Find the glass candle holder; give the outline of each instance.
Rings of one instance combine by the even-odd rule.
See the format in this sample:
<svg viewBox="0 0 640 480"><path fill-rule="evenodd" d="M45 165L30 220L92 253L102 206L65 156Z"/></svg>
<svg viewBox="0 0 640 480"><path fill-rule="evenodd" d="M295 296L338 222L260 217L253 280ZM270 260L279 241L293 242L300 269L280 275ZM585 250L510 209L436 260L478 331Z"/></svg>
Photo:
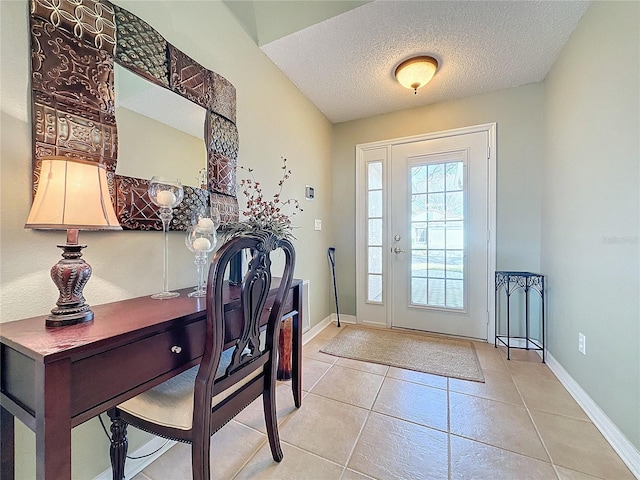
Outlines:
<svg viewBox="0 0 640 480"><path fill-rule="evenodd" d="M149 183L148 192L149 198L155 205L159 207L158 215L162 221L163 229L164 250L163 261L163 290L151 296L153 299L166 299L179 296L178 292L170 292L168 289L168 238L167 233L170 222L173 216L173 209L182 201L184 194L183 188L179 179L171 179L162 177L154 176Z"/></svg>
<svg viewBox="0 0 640 480"><path fill-rule="evenodd" d="M200 214L195 217L192 221L192 225L187 230L185 244L190 251L194 253L194 264L196 265L197 283L195 290L187 295L191 297L204 297L206 293L205 282L204 278L208 259L208 254L213 251L217 243L216 232L219 225L219 217Z"/></svg>

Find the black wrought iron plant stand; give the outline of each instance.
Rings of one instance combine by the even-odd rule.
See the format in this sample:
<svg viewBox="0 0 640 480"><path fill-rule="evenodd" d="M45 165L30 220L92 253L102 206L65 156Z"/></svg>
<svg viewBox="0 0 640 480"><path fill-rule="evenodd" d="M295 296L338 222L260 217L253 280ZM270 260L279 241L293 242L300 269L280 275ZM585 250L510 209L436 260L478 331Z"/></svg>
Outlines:
<svg viewBox="0 0 640 480"><path fill-rule="evenodd" d="M545 363L545 310L544 287L544 276L537 273L513 271L495 271L495 347L497 348L499 343L507 347L507 359L510 359L510 352L511 348L542 351L542 362ZM511 295L519 290L523 290L525 297L525 336L515 336L511 334L510 301ZM541 299L540 340L531 338L530 325L530 306L529 293L530 289L538 292ZM499 294L502 289L506 294L506 336L499 328Z"/></svg>

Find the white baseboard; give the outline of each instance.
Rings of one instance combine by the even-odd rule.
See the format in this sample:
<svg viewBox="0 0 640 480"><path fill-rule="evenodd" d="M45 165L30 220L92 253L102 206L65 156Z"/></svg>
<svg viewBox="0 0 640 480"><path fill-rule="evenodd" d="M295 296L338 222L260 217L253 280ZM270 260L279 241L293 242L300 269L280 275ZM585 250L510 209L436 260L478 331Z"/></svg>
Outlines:
<svg viewBox="0 0 640 480"><path fill-rule="evenodd" d="M335 313L332 313L320 322L310 329L303 334L303 345L310 341L329 325L332 323L337 323L337 317ZM340 317L341 324L356 324L356 317L352 315L341 314Z"/></svg>
<svg viewBox="0 0 640 480"><path fill-rule="evenodd" d="M356 324L357 322L356 316L352 315L340 314L340 320L341 324ZM331 322L333 322L337 323L337 315L334 313L330 314Z"/></svg>
<svg viewBox="0 0 640 480"><path fill-rule="evenodd" d="M331 316L327 316L326 318L308 330L307 332L303 333L303 345L307 343L320 333L323 329L327 327L331 322Z"/></svg>
<svg viewBox="0 0 640 480"><path fill-rule="evenodd" d="M158 437L154 438L135 451L129 454L132 457L138 457L149 454L150 451L155 453L143 458L127 459L125 463L125 479L131 479L177 443L177 442ZM112 471L110 467L92 480L112 480Z"/></svg>
<svg viewBox="0 0 640 480"><path fill-rule="evenodd" d="M546 355L546 361L548 366L571 395L582 408L585 412L636 478L640 479L640 451L634 446L596 403L570 375L554 357L547 350Z"/></svg>

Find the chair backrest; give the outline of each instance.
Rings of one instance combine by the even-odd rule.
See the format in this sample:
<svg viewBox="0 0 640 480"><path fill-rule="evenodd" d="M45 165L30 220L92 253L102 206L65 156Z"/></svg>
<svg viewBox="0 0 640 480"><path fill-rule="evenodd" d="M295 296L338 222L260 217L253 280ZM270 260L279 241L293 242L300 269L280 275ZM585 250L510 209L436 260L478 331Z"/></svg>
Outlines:
<svg viewBox="0 0 640 480"><path fill-rule="evenodd" d="M206 296L207 318L205 350L196 379L195 389L194 420L209 423L203 415L196 420L197 411L210 411L211 398L266 365L264 375L275 381L277 355L273 353L278 345L277 338L283 313L285 301L291 286L295 263L295 252L291 243L285 239L277 239L273 234L236 237L223 244L213 257L209 271ZM242 318L226 319L222 298L225 285L224 275L228 265L237 253L250 251L250 260L240 287L241 291L240 297ZM226 321L241 322L241 333L235 342L230 362L224 375L217 374L225 340L225 325ZM270 310L265 308L272 281L270 253L279 249L285 254L285 263L279 286ZM264 346L260 345L260 323L268 315Z"/></svg>

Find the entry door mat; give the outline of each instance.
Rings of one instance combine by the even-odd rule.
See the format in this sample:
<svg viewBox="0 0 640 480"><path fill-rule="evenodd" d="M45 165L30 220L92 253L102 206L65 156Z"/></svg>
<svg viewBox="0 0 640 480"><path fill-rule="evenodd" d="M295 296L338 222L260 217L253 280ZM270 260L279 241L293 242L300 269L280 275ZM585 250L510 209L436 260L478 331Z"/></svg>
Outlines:
<svg viewBox="0 0 640 480"><path fill-rule="evenodd" d="M480 382L484 382L484 378L473 343L469 341L395 331L390 329L378 328L370 328L352 325L346 326L324 347L319 351L331 355L449 377Z"/></svg>

